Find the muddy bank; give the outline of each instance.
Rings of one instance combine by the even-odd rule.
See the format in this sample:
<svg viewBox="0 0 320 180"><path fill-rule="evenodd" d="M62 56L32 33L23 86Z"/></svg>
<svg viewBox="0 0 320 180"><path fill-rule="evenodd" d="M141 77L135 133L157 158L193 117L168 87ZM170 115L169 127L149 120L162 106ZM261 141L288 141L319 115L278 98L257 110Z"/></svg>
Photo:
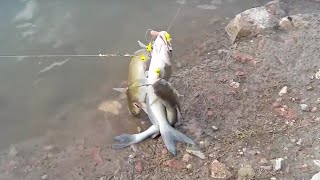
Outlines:
<svg viewBox="0 0 320 180"><path fill-rule="evenodd" d="M213 22L221 24L221 28L212 30L209 25L206 30L207 34L200 43L194 43L192 51L176 58L182 64L175 72L175 76L172 80L180 93L185 95L181 103L185 119L176 128L195 139L207 158L202 160L185 152L185 146L178 144L178 157L171 157L166 150L161 138L146 141L123 150L113 151L109 145L104 145L103 131L110 131L101 120L95 120L94 127L86 127L97 131L84 132L87 136L80 136L89 120L82 124L77 137L68 140L62 144L57 144L53 138L40 139L12 147L1 155L1 169L0 179L101 179L239 179L309 179L320 171L319 162L320 158L319 133L320 123L319 102L320 80L317 75L320 68L318 47L320 46L319 17L320 4L316 1L282 1L281 8L285 12L279 20L290 15L293 25L296 21L303 25L283 28L277 25L252 36L242 37L231 45L229 36L225 30L225 26L230 22L222 19ZM106 118L111 116L121 118L114 114L92 114ZM137 120L137 124L143 129L148 126ZM84 109L92 106L85 105ZM146 117L141 118L147 122Z"/></svg>

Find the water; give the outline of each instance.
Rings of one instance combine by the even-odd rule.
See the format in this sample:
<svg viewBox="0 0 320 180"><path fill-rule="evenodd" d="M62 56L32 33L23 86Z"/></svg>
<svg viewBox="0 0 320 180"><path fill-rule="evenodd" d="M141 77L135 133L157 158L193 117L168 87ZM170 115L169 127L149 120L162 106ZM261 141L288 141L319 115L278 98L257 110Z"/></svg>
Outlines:
<svg viewBox="0 0 320 180"><path fill-rule="evenodd" d="M67 1L59 0L54 1L44 0L2 0L0 4L0 55L75 54L92 54L121 52L122 53L131 53L138 49L137 40L145 41L144 33L148 28L165 31L180 6L181 10L170 31L173 38L177 40L175 46L176 52L175 56L185 52L182 50L192 43L181 44L179 40L191 37L201 36L202 31L211 18L216 17L224 19L258 3L253 0L204 1L188 0L173 1L169 0L104 0L71 0ZM127 72L128 58L119 57L105 58L50 58L0 58L0 149L7 147L11 144L47 134L54 129L64 129L72 134L95 133L85 131L94 123L107 127L101 130L108 138L132 126L130 117L126 108L122 108L122 119L114 115L107 118L108 123L105 122L106 117L96 108L103 100L116 100L120 97L110 89L127 78Z"/></svg>

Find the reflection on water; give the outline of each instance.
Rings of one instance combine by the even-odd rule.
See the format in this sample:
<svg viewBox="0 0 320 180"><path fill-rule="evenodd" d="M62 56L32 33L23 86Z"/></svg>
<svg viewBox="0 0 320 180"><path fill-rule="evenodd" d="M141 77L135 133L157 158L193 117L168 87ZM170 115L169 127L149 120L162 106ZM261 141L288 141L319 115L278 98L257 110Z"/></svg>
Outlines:
<svg viewBox="0 0 320 180"><path fill-rule="evenodd" d="M0 55L75 54L92 54L122 52L133 52L138 49L137 40L145 41L144 33L149 28L160 30L166 29L180 6L182 8L179 15L170 31L173 37L177 40L192 36L195 32L199 33L199 27L205 27L211 17L217 17L231 16L245 8L253 6L254 0L241 0L241 4L237 0L220 1L216 0L212 1L181 0L175 1L165 0L161 1L153 0L112 0L108 1L98 0L89 1L85 0L54 1L44 0L5 0L0 2ZM114 86L119 86L120 82L126 79L127 73L128 58L121 57L99 58L31 58L26 57L17 59L0 58L0 149L35 136L42 136L51 128L63 128L77 129L81 133L92 122L102 120L112 133L104 132L108 136L116 134L123 129L130 129L132 118L125 107L121 109L121 118L116 116L105 117L98 109L98 105L105 100L119 100L119 94L110 90ZM188 44L181 44L177 43L175 48L178 56ZM112 118L117 120L107 123L103 118Z"/></svg>

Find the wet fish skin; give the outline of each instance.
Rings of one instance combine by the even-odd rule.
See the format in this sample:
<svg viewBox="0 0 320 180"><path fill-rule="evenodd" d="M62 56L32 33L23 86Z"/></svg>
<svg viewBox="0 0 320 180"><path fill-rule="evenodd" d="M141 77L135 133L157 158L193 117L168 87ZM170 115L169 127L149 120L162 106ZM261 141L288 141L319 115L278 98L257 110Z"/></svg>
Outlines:
<svg viewBox="0 0 320 180"><path fill-rule="evenodd" d="M141 87L141 80L146 79L146 71L147 71L150 64L151 55L150 52L145 49L140 49L135 52L132 57L129 64L128 77L128 86L125 88L113 88L113 89L122 93L126 94L127 99L127 103L129 110L132 115L137 115L141 112L141 108L139 105L140 102L144 102L146 96L146 92L145 88L147 87Z"/></svg>

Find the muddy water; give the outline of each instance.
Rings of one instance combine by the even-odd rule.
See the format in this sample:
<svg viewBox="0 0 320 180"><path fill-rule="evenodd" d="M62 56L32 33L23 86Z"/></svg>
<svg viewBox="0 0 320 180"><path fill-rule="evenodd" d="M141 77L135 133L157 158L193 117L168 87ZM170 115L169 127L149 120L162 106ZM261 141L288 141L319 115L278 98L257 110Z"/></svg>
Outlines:
<svg viewBox="0 0 320 180"><path fill-rule="evenodd" d="M192 42L182 41L190 37L201 37L201 27L205 27L213 18L224 19L250 7L257 5L256 0L215 0L211 1L181 0L176 1L166 0L159 1L155 0L112 0L108 1L96 0L91 1L81 0L57 1L23 0L19 1L7 0L0 2L0 55L70 54L92 54L121 52L122 53L130 53L138 49L136 41L141 40L145 42L144 34L147 28L165 30L180 6L181 10L170 31L175 40L175 58L184 52L184 48L190 46ZM27 58L0 58L0 149L7 147L11 144L17 143L35 137L60 133L60 136L55 135L56 139L71 139L78 136L92 136L96 133L102 133L106 139L100 140L109 143L114 135L128 131L134 132L140 120L129 116L125 104L125 100L119 98L119 94L111 90L112 87L121 85L121 81L126 80L128 59L119 57L106 58L102 59L97 57L65 58L52 57L48 58ZM119 101L122 106L118 114L106 113L97 109L103 101Z"/></svg>

